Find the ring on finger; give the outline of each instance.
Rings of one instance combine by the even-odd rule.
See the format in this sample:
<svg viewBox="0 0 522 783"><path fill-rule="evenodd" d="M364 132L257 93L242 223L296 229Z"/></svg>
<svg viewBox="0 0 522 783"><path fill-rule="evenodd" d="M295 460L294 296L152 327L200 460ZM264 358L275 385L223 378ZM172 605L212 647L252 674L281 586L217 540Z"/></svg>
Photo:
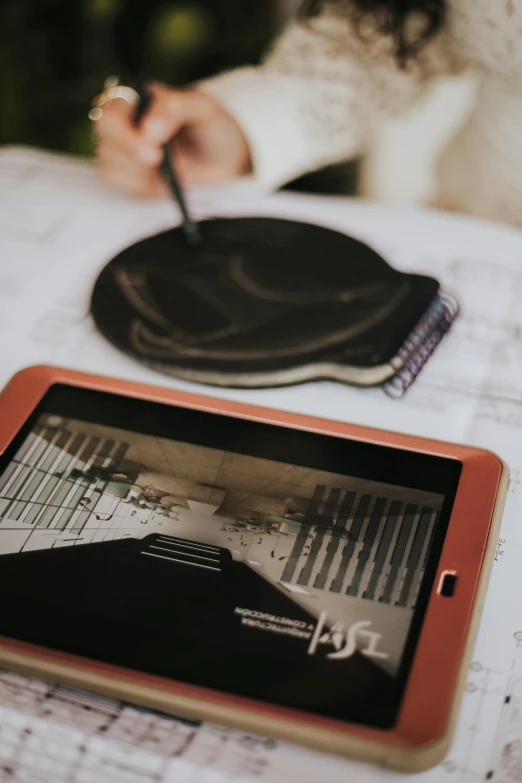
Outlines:
<svg viewBox="0 0 522 783"><path fill-rule="evenodd" d="M102 117L103 111L103 106L117 99L123 99L131 106L135 106L139 99L138 93L132 88L128 86L119 84L118 77L112 76L105 80L103 91L92 100L92 107L88 114L90 120L97 122Z"/></svg>

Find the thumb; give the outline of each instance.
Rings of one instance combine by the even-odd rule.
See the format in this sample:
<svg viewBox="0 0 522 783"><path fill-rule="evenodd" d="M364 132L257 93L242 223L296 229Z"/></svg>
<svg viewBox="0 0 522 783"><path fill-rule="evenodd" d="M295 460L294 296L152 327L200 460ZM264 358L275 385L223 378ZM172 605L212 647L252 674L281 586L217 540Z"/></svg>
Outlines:
<svg viewBox="0 0 522 783"><path fill-rule="evenodd" d="M144 140L152 144L163 144L171 140L183 126L203 118L206 112L206 106L205 95L189 90L176 90L153 84L151 88L152 100L150 108L142 123L142 131Z"/></svg>

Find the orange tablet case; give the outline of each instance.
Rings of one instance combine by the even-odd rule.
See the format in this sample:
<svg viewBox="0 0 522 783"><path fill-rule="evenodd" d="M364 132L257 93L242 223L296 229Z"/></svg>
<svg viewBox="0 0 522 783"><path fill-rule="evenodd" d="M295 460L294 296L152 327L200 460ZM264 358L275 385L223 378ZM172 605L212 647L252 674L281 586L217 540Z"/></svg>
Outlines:
<svg viewBox="0 0 522 783"><path fill-rule="evenodd" d="M211 398L45 366L36 366L16 374L0 396L0 449L3 453L52 384L65 384L291 428L460 460L463 466L446 537L396 726L389 731L351 724L130 670L0 637L0 663L5 666L189 718L206 720L344 755L349 755L407 771L419 771L440 762L448 748L484 600L489 573L492 565L509 474L499 457L483 450ZM446 572L458 573L458 587L450 602L439 593L441 582Z"/></svg>

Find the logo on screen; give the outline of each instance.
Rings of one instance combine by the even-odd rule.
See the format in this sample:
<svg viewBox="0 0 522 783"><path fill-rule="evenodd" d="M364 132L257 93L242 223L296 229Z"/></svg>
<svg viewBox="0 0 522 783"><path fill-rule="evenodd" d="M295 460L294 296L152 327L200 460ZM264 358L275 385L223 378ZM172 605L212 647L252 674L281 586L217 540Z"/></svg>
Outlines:
<svg viewBox="0 0 522 783"><path fill-rule="evenodd" d="M327 612L322 610L308 649L308 654L312 656L320 645L331 645L335 650L325 655L328 660L344 660L350 658L357 650L368 658L379 659L387 659L389 655L378 648L383 635L369 629L372 625L371 621L358 621L348 626L341 622L337 622L329 628L326 624Z"/></svg>

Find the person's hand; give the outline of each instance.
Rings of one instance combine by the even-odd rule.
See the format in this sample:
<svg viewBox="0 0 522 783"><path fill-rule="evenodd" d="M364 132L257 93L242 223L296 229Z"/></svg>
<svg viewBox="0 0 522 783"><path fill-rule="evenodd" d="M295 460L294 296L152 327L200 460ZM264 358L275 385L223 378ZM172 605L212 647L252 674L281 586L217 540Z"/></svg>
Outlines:
<svg viewBox="0 0 522 783"><path fill-rule="evenodd" d="M162 144L171 141L175 165L181 182L185 184L206 184L217 183L249 173L252 165L248 144L237 122L209 96L197 90L176 90L160 85L150 87L153 98L150 108L137 128L133 123L134 108L122 99L117 99L105 105L100 119L95 123L97 138L97 161L102 179L120 191L140 197L155 197L167 195L168 191L158 167L162 158Z"/></svg>

